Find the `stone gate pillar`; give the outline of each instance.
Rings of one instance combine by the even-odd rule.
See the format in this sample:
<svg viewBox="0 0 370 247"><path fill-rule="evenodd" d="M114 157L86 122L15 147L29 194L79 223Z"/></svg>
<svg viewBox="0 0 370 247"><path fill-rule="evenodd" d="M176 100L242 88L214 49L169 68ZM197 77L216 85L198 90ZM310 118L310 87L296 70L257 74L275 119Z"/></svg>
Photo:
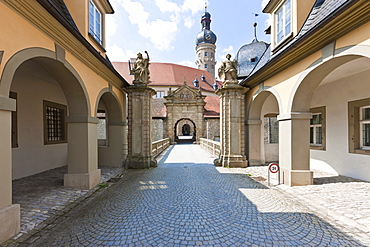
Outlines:
<svg viewBox="0 0 370 247"><path fill-rule="evenodd" d="M128 167L138 169L156 166L156 162L153 160L152 153L152 134L151 132L152 116L151 110L152 98L155 94L155 90L151 89L146 85L134 85L129 87L128 106L128 155L127 159Z"/></svg>
<svg viewBox="0 0 370 247"><path fill-rule="evenodd" d="M220 164L224 167L247 167L248 165L245 154L245 147L244 143L245 137L244 117L245 113L245 93L250 89L237 85L237 80L235 84L226 83L224 87L215 92L220 96L221 114L221 151Z"/></svg>

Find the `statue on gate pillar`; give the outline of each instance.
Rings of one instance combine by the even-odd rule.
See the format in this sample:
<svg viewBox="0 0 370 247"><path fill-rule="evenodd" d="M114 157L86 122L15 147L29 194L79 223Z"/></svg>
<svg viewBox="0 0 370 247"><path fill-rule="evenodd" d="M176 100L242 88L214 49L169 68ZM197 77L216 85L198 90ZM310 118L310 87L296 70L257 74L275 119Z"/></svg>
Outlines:
<svg viewBox="0 0 370 247"><path fill-rule="evenodd" d="M228 54L226 56L227 60L222 62L222 63L219 69L218 70L218 74L220 79L227 84L228 83L237 83L237 62L235 59L232 61L230 60L231 56L232 55Z"/></svg>
<svg viewBox="0 0 370 247"><path fill-rule="evenodd" d="M140 52L137 54L137 58L132 69L130 67L130 73L134 75L134 79L133 83L136 84L148 84L149 82L150 77L149 66L150 63L148 62L150 61L149 56L147 51L145 51L145 52L147 56L145 59L143 56Z"/></svg>

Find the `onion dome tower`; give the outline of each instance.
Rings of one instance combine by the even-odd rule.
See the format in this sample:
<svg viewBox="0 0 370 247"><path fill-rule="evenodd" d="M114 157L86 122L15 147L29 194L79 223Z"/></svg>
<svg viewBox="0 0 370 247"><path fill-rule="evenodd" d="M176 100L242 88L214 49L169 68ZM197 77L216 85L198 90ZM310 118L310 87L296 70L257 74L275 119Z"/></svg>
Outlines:
<svg viewBox="0 0 370 247"><path fill-rule="evenodd" d="M216 65L215 57L216 45L215 45L217 38L215 34L210 30L211 16L209 12L207 12L207 5L205 11L201 18L202 30L197 36L196 41L196 53L197 57L196 64L197 68L207 71L215 78L215 63Z"/></svg>

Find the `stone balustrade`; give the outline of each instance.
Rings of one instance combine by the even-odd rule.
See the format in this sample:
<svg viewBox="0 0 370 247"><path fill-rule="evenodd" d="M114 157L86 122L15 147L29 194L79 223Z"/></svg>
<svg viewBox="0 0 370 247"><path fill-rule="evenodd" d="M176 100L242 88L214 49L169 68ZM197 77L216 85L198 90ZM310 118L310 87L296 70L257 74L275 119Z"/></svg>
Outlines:
<svg viewBox="0 0 370 247"><path fill-rule="evenodd" d="M217 157L219 157L221 148L220 142L214 141L209 139L201 138L200 139L200 146L207 151Z"/></svg>
<svg viewBox="0 0 370 247"><path fill-rule="evenodd" d="M154 158L156 157L164 151L170 144L170 139L168 138L164 138L166 139L157 140L159 141L152 142L152 155Z"/></svg>

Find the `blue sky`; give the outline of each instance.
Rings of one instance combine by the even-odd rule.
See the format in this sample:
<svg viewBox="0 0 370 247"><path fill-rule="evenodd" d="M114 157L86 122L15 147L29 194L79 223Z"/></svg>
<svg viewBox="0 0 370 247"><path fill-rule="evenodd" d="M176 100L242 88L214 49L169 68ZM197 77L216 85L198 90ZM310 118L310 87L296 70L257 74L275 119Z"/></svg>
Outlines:
<svg viewBox="0 0 370 247"><path fill-rule="evenodd" d="M106 31L107 43L107 53L111 61L126 61L131 57L136 57L136 53L147 50L150 56L151 62L162 62L180 64L195 67L195 37L201 30L200 20L205 6L205 0L110 0L115 11L114 15L107 15ZM230 53L234 57L241 46L250 42L254 39L253 25L255 18L254 13L260 14L256 19L258 26L258 39L269 43L270 37L265 35L263 31L267 26L268 15L262 13L262 9L269 0L207 0L208 11L212 16L211 30L217 35L217 42L216 59L219 63L225 59L225 54Z"/></svg>

